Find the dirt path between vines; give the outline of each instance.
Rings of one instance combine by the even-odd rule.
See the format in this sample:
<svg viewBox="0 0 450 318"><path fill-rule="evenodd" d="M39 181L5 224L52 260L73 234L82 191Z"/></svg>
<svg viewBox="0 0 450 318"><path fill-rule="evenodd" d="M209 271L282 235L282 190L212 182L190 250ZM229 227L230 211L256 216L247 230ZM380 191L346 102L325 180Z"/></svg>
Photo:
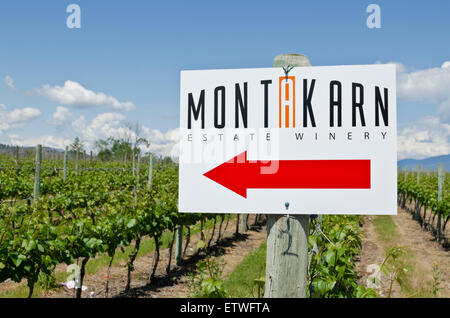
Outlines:
<svg viewBox="0 0 450 318"><path fill-rule="evenodd" d="M398 284L394 283L391 297L395 298L404 297L425 297L422 295L430 295L431 287L433 280L433 267L436 262L439 267L439 281L441 290L438 295L440 297L450 297L450 251L446 250L441 244L437 243L431 233L421 228L418 222L412 219L411 214L405 210L398 208L398 215L391 217L397 228L399 236L390 242L383 242L379 237L375 229L373 221L377 216L368 216L364 225L364 236L362 240L362 248L356 265L356 269L359 277L358 283L367 286L371 284L368 281L369 276L373 273L374 264L380 265L383 261L385 257L385 252L389 247L396 246L404 247L409 253L407 261L413 268L407 279L413 293L405 294L406 290L401 290ZM381 297L387 297L389 286L386 276L381 275L381 286L376 289Z"/></svg>
<svg viewBox="0 0 450 318"><path fill-rule="evenodd" d="M174 256L172 255L172 270L167 275L166 268L169 258L169 249L161 249L159 264L157 268L154 284L148 285L149 273L153 265L155 253L151 252L138 258L134 263L135 270L132 274L131 288L128 292L124 292L127 280L127 270L125 261L112 266L110 273L108 297L127 297L168 298L187 297L189 293L187 285L187 274L194 269L198 261L205 257L204 253L197 254L197 244L200 239L200 233L191 236L190 242L183 260L183 265L179 267L174 265ZM224 278L228 277L235 267L246 258L249 252L259 247L266 239L266 226L254 226L254 215L250 215L248 222L250 229L245 233L234 236L237 218L231 219L219 245L215 244L218 236L218 225L209 252L220 251L225 262L223 273ZM85 276L83 285L88 287L81 297L89 297L92 291L95 298L106 298L105 288L106 284L107 268L105 267L90 275ZM74 290L62 286L59 290L46 292L40 297L63 298L74 298ZM205 231L206 241L209 240L212 230ZM183 250L185 242L183 240Z"/></svg>

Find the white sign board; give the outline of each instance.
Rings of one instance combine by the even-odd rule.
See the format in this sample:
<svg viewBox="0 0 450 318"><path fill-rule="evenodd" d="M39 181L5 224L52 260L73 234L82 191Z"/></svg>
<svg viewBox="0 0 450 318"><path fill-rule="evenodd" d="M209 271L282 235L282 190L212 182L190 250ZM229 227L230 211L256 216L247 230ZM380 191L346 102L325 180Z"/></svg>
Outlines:
<svg viewBox="0 0 450 318"><path fill-rule="evenodd" d="M180 106L179 212L297 214L397 214L396 87L395 65L364 65L357 66L298 67L285 74L282 68L181 71Z"/></svg>

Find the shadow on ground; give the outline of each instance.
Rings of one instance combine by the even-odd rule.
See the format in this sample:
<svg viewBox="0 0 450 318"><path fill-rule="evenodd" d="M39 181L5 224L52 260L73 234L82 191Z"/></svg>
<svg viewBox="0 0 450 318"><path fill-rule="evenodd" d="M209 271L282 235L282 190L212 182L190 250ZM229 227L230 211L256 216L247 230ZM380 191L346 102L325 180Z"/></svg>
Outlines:
<svg viewBox="0 0 450 318"><path fill-rule="evenodd" d="M210 246L207 251L201 250L195 254L183 259L182 265L174 268L167 274L162 276L160 275L155 277L152 282L140 287L131 288L127 291L123 291L115 297L117 298L128 298L151 297L151 293L157 293L161 288L175 285L180 278L195 270L197 263L206 258L207 255L225 255L226 248L231 248L235 247L237 242L248 240L249 235L247 234L238 233L230 237L224 238L214 245ZM262 223L249 225L249 231L254 231L258 232L262 231L265 222L260 222Z"/></svg>

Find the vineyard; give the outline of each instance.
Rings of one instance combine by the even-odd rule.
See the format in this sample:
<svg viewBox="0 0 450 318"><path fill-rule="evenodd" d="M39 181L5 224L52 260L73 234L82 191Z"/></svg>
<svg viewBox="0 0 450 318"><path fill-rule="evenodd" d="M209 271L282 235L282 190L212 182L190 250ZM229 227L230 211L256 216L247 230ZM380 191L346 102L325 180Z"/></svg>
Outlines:
<svg viewBox="0 0 450 318"><path fill-rule="evenodd" d="M12 168L13 162L3 161L0 173L1 226L0 243L0 282L10 279L16 282L26 279L31 295L40 273L50 275L56 265L62 263L73 264L75 259L81 259L80 280L81 285L88 260L102 254L107 254L112 260L117 249L129 246L133 241L135 247L128 264L129 271L132 271L134 258L138 252L140 243L144 236L148 236L154 239L157 253L159 252L159 240L164 231L173 230L177 224L189 225L197 222L203 217L198 214L178 215L177 210L177 168L159 161L155 163L154 169L146 168L147 174L143 169L91 163L90 167L80 169L69 165L65 175L57 168L62 162L48 161L42 168L39 198L29 197L35 186L33 182L37 166L32 162L22 162L19 169ZM152 281L158 262L156 261L149 274ZM76 296L80 297L81 287Z"/></svg>
<svg viewBox="0 0 450 318"><path fill-rule="evenodd" d="M448 245L448 237L445 236L448 222L450 218L450 184L449 173L445 174L443 170L436 172L421 173L420 166L416 171L409 174L407 170L399 173L398 186L398 205L408 210L412 215L414 219L418 221L423 228L432 232L438 242L442 242L444 245Z"/></svg>
<svg viewBox="0 0 450 318"><path fill-rule="evenodd" d="M225 217L213 214L179 214L177 206L178 194L178 166L172 162L151 156L139 157L127 163L113 161L104 162L91 157L81 163L76 155L76 160L41 158L39 147L34 161L31 157L19 161L4 155L0 160L0 281L26 282L31 297L40 277L52 277L58 264L80 264L79 283L75 297L82 297L82 288L88 262L100 256L108 256L110 268L116 254L128 247L126 291L130 288L131 276L142 241L152 239L155 246L153 264L148 264L148 283L152 284L158 266L163 234L171 233L169 264L167 268L169 273L176 229L182 226L188 229L186 247L190 238L190 227L200 222L201 234L207 221L212 225L213 236L219 222L219 239ZM376 297L376 292L357 284L357 274L355 270L355 259L361 246L362 226L363 219L358 216L311 216L309 238L308 297ZM420 219L423 224L430 224L430 217L442 219L442 230L444 234L449 217L449 182L447 177L444 187L442 199L438 198L437 174L423 175L418 184L412 173L405 179L399 178L399 202L403 205L414 203L414 209L424 211ZM204 293L198 297L212 297L215 293ZM205 242L204 251L212 242L202 237ZM107 295L109 275L106 277L106 291ZM427 208L430 212L426 220Z"/></svg>

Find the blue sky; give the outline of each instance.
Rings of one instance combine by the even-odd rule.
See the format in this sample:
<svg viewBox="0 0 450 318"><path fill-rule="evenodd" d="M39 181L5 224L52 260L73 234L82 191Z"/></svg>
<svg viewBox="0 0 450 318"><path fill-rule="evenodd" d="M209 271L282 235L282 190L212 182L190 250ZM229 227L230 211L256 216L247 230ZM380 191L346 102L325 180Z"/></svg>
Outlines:
<svg viewBox="0 0 450 318"><path fill-rule="evenodd" d="M399 157L423 157L449 153L450 93L450 67L442 67L450 58L450 2L446 0L420 1L298 1L165 1L45 0L41 1L5 0L0 3L0 106L0 142L29 145L41 142L50 146L61 146L78 134L91 147L94 138L119 129L123 120L139 121L154 145L153 151L165 153L175 141L173 134L179 123L179 70L196 69L270 67L275 56L281 53L305 53L313 65L365 64L394 62L400 63L401 79L398 103ZM69 89L92 92L94 99L100 91L108 96L94 102L83 100L69 102L54 95ZM366 8L371 2L381 6L381 29L368 29ZM81 7L81 29L68 29L66 7L73 2ZM131 103L133 110L124 110L127 102ZM422 91L424 81L429 90Z"/></svg>

